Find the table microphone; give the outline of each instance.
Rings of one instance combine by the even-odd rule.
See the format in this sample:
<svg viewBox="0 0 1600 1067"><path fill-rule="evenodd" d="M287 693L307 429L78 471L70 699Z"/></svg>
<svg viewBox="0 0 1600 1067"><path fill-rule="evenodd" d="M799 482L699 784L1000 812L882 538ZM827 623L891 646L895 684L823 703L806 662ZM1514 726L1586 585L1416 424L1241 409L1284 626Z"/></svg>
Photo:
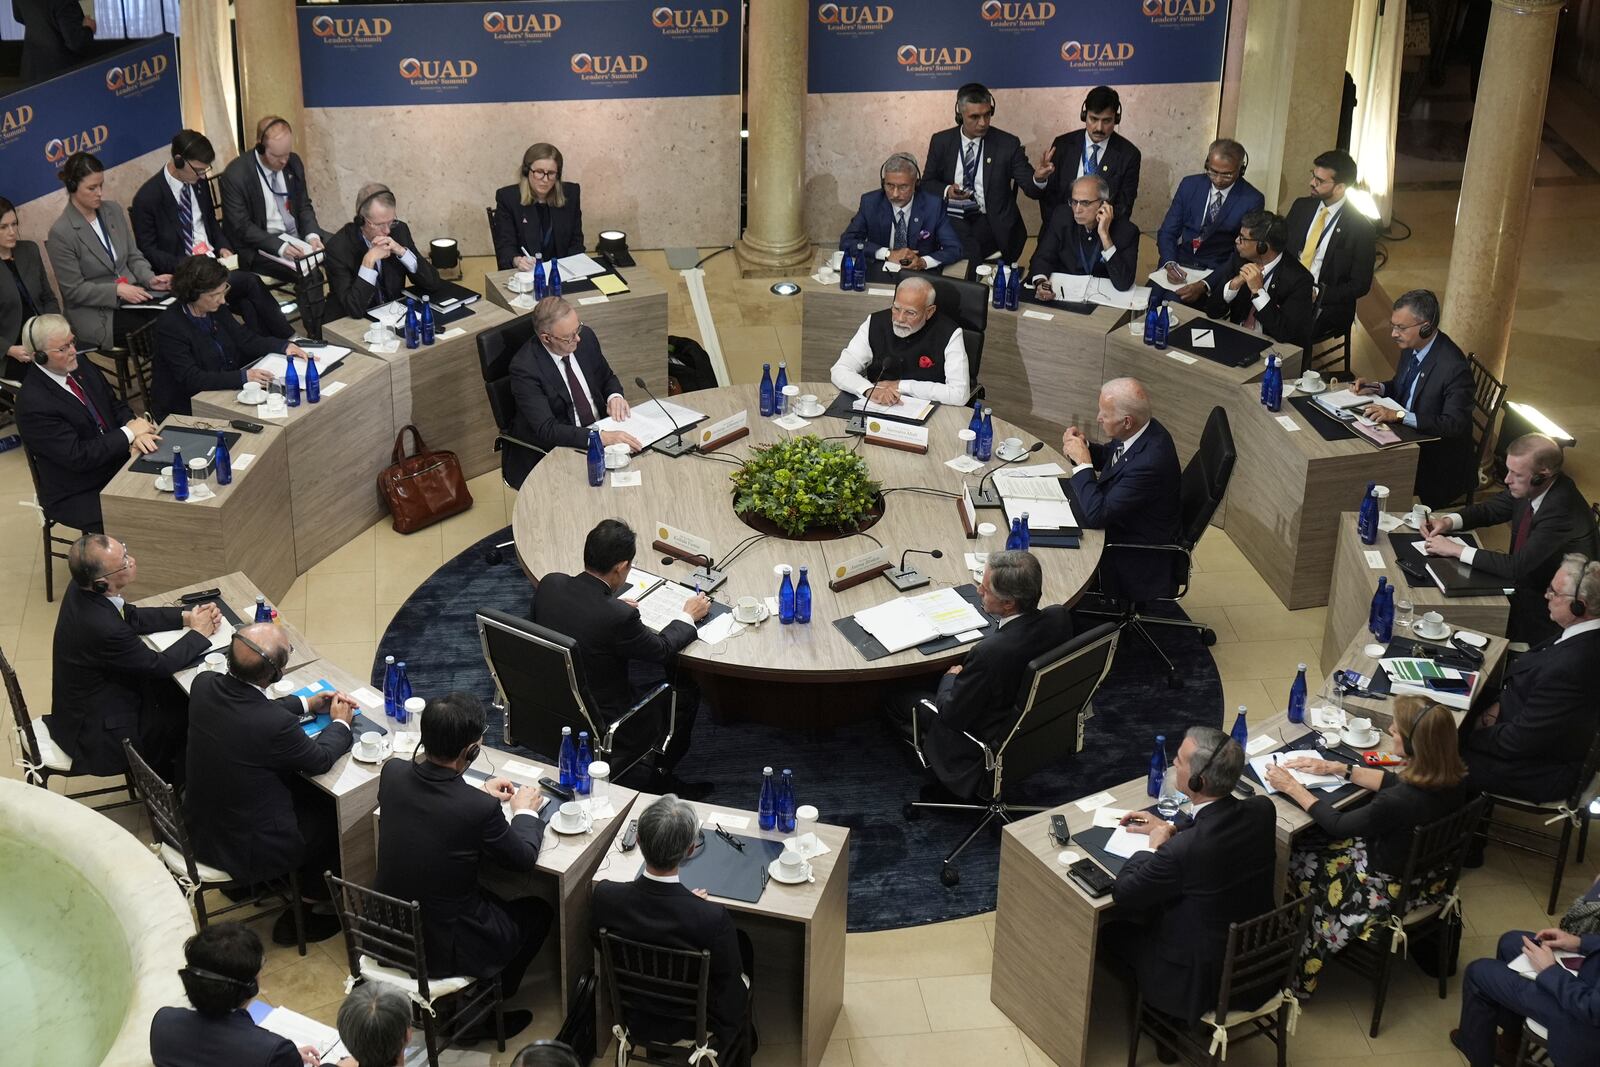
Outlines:
<svg viewBox="0 0 1600 1067"><path fill-rule="evenodd" d="M852 412L846 426L846 434L853 435L865 435L867 431L866 421L867 417L866 407L872 392L881 379L884 372L887 368L887 358L878 367L877 375L869 380L869 387L860 397L860 409L851 404Z"/></svg>
<svg viewBox="0 0 1600 1067"><path fill-rule="evenodd" d="M986 489L985 484L1001 466L1019 463L1043 448L1043 441L1037 441L1021 454L1010 459L1003 459L982 477L976 490L972 495L972 501L975 508L1003 508L1003 501L999 493L991 484Z"/></svg>
<svg viewBox="0 0 1600 1067"><path fill-rule="evenodd" d="M645 391L652 401L656 402L660 411L666 415L675 432L674 437L669 443L665 438L649 446L654 450L674 458L695 450L696 444L683 438L681 430L668 407L657 399L642 376L636 376L634 381L637 386Z"/></svg>
<svg viewBox="0 0 1600 1067"><path fill-rule="evenodd" d="M926 550L907 549L902 554L899 569L884 572L887 579L899 590L903 592L930 584L931 578L913 569L908 570L905 565L907 555L912 554L927 554L936 559L943 558L943 551L938 549Z"/></svg>
<svg viewBox="0 0 1600 1067"><path fill-rule="evenodd" d="M696 554L686 558L687 562L699 561L700 565L690 574L690 580L696 584L700 592L711 593L727 581L727 576L725 572L715 569L713 560L710 556ZM663 562L668 564L673 557L663 557Z"/></svg>

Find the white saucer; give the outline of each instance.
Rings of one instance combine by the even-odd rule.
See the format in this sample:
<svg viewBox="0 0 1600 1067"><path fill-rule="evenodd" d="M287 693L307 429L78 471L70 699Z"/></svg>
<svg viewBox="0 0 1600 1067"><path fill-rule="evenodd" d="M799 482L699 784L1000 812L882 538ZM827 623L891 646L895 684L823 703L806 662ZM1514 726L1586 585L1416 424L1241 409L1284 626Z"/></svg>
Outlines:
<svg viewBox="0 0 1600 1067"><path fill-rule="evenodd" d="M798 411L797 413L800 417L809 419L821 417L826 412L824 406L819 405L813 409Z"/></svg>
<svg viewBox="0 0 1600 1067"><path fill-rule="evenodd" d="M1026 450L1020 450L1014 453L1008 454L1004 450L996 449L994 453L997 458L1009 462L1023 457L1028 454Z"/></svg>
<svg viewBox="0 0 1600 1067"><path fill-rule="evenodd" d="M171 493L175 490L171 481L158 475L154 479L154 485L158 492Z"/></svg>
<svg viewBox="0 0 1600 1067"><path fill-rule="evenodd" d="M1418 529L1413 513L1407 512L1402 516L1400 521L1409 528L1414 529Z"/></svg>
<svg viewBox="0 0 1600 1067"><path fill-rule="evenodd" d="M563 836L575 836L587 833L591 827L583 825L581 822L576 828L566 828L561 825L558 818L553 818L548 825L556 833Z"/></svg>
<svg viewBox="0 0 1600 1067"><path fill-rule="evenodd" d="M1385 653L1387 646L1374 642L1363 646L1362 652L1365 656L1375 659L1382 657Z"/></svg>
<svg viewBox="0 0 1600 1067"><path fill-rule="evenodd" d="M1294 380L1288 384L1292 384L1296 391L1305 395L1315 395L1326 391L1327 385L1325 381L1319 384L1317 388L1307 388L1301 384L1300 380Z"/></svg>
<svg viewBox="0 0 1600 1067"><path fill-rule="evenodd" d="M805 873L797 878L785 877L781 872L782 868L778 860L774 859L769 863L768 872L772 879L785 884L796 885L812 881L813 879L808 865Z"/></svg>
<svg viewBox="0 0 1600 1067"><path fill-rule="evenodd" d="M735 612L734 621L740 625L756 625L764 621L771 616L764 604L759 606L757 617L753 620L747 621L739 619Z"/></svg>
<svg viewBox="0 0 1600 1067"><path fill-rule="evenodd" d="M1452 631L1447 624L1441 625L1441 630L1432 632L1423 632L1419 621L1413 624L1412 629L1414 636L1430 641L1442 641L1448 639Z"/></svg>
<svg viewBox="0 0 1600 1067"><path fill-rule="evenodd" d="M1354 734L1348 730L1341 731L1340 740L1345 744L1358 749L1365 749L1375 747L1381 739L1381 735L1375 728L1364 740L1356 740Z"/></svg>
<svg viewBox="0 0 1600 1067"><path fill-rule="evenodd" d="M267 394L263 392L254 400L247 399L247 395L244 390L240 390L236 395L236 402L247 407L255 407L265 402Z"/></svg>
<svg viewBox="0 0 1600 1067"><path fill-rule="evenodd" d="M386 740L380 744L378 755L372 758L363 757L354 746L351 750L351 757L361 763L374 765L382 763L392 754L393 748L391 741Z"/></svg>

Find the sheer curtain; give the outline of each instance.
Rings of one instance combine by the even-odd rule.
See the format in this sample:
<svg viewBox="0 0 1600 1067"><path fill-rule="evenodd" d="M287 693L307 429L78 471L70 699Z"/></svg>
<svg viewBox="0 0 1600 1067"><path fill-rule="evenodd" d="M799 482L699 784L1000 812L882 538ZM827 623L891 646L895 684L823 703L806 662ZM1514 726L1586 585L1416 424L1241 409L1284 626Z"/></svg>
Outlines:
<svg viewBox="0 0 1600 1067"><path fill-rule="evenodd" d="M97 26L96 38L103 41L147 38L169 32L175 35L179 34L179 0L94 0L93 5ZM21 40L24 28L12 18L11 3L0 2L0 40Z"/></svg>

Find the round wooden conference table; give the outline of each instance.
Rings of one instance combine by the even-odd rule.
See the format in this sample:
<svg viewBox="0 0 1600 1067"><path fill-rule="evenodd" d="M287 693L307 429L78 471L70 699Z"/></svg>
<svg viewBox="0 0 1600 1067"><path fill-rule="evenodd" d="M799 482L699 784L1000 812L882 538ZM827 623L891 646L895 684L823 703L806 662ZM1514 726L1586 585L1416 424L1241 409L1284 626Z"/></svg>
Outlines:
<svg viewBox="0 0 1600 1067"><path fill-rule="evenodd" d="M711 541L716 566L728 574L715 599L730 604L745 595L763 598L777 594L776 565L808 566L813 590L812 622L786 625L771 617L715 645L697 641L680 654L680 668L695 674L720 714L792 725L824 725L857 717L875 684L940 673L965 657L970 644L927 657L913 648L868 662L832 622L900 595L882 576L835 593L826 583L835 566L882 543L896 565L904 549L942 549L942 559L913 554L906 562L933 580L927 589L973 583L964 555L1004 549L1006 528L1002 510L979 510L978 520L996 523L995 535L967 539L955 498L894 490L912 486L959 493L964 481L978 481L945 465L965 449L957 435L970 419L970 408L942 406L928 419L929 449L925 456L861 441L858 451L885 492L883 517L866 531L830 540L794 540L778 535L761 538L723 565L731 549L757 532L734 514L730 459L745 460L755 447L780 441L792 434L759 416L756 386L732 386L680 395L672 400L706 414L708 424L747 408L750 434L706 456L695 452L675 459L650 451L634 456L628 469L642 472L642 484L636 487L588 486L585 455L561 449L540 461L518 492L512 520L515 544L523 569L535 580L551 572L581 572L584 537L595 524L608 517L624 520L640 537L634 567L688 585L693 565L667 558L650 547L662 522ZM1035 551L1043 570L1044 603L1074 602L1088 585L1101 557L1103 533L1085 529L1079 549L1042 548ZM797 434L843 435L845 420L822 415ZM1050 441L1027 462L1068 464ZM800 384L826 405L839 392L829 383ZM1033 437L996 418L995 439L1018 436L1031 446ZM791 690L771 682L804 683Z"/></svg>

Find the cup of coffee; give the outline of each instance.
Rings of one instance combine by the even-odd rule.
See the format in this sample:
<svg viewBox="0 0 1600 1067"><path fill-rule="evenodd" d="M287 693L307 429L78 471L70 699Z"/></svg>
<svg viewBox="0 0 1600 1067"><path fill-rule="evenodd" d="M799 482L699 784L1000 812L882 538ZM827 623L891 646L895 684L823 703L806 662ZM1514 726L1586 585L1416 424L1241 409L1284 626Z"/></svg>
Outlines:
<svg viewBox="0 0 1600 1067"><path fill-rule="evenodd" d="M1416 504L1413 508L1411 514L1414 526L1421 531L1431 515L1431 509L1426 504Z"/></svg>
<svg viewBox="0 0 1600 1067"><path fill-rule="evenodd" d="M265 399L266 391L261 383L257 381L250 381L245 384L242 391L244 402L252 405L261 403Z"/></svg>
<svg viewBox="0 0 1600 1067"><path fill-rule="evenodd" d="M577 801L568 801L561 804L556 817L559 828L565 831L574 832L582 829L584 815L581 804Z"/></svg>
<svg viewBox="0 0 1600 1067"><path fill-rule="evenodd" d="M1414 627L1414 631L1425 636L1431 634L1439 634L1444 630L1445 624L1441 613L1434 611L1424 612L1421 619Z"/></svg>
<svg viewBox="0 0 1600 1067"><path fill-rule="evenodd" d="M1306 370L1297 383L1301 390L1307 392L1316 392L1321 390L1323 383L1319 372L1312 370Z"/></svg>
<svg viewBox="0 0 1600 1067"><path fill-rule="evenodd" d="M816 394L801 394L799 398L799 414L808 418L820 416L824 409Z"/></svg>
<svg viewBox="0 0 1600 1067"><path fill-rule="evenodd" d="M224 671L226 664L226 658L224 654L220 652L210 652L204 658L204 669L208 671L219 672Z"/></svg>
<svg viewBox="0 0 1600 1067"><path fill-rule="evenodd" d="M760 601L754 596L743 596L736 601L734 611L736 621L746 624L753 624L760 620L762 608Z"/></svg>
<svg viewBox="0 0 1600 1067"><path fill-rule="evenodd" d="M1349 717L1346 722L1345 735L1353 739L1361 740L1373 738L1375 734L1371 719L1363 717Z"/></svg>
<svg viewBox="0 0 1600 1067"><path fill-rule="evenodd" d="M1002 458L1013 458L1019 455L1023 449L1023 442L1021 438L1017 437L1007 437L1002 442L999 450Z"/></svg>
<svg viewBox="0 0 1600 1067"><path fill-rule="evenodd" d="M382 735L375 731L364 731L360 736L357 743L357 753L361 758L371 760L378 758L381 752L382 742Z"/></svg>
<svg viewBox="0 0 1600 1067"><path fill-rule="evenodd" d="M794 849L785 849L780 855L778 861L780 870L785 879L798 880L809 877L810 873L809 866L802 855Z"/></svg>
<svg viewBox="0 0 1600 1067"><path fill-rule="evenodd" d="M630 461L630 453L629 446L624 443L615 443L605 447L604 464L607 469L614 470L626 467Z"/></svg>

